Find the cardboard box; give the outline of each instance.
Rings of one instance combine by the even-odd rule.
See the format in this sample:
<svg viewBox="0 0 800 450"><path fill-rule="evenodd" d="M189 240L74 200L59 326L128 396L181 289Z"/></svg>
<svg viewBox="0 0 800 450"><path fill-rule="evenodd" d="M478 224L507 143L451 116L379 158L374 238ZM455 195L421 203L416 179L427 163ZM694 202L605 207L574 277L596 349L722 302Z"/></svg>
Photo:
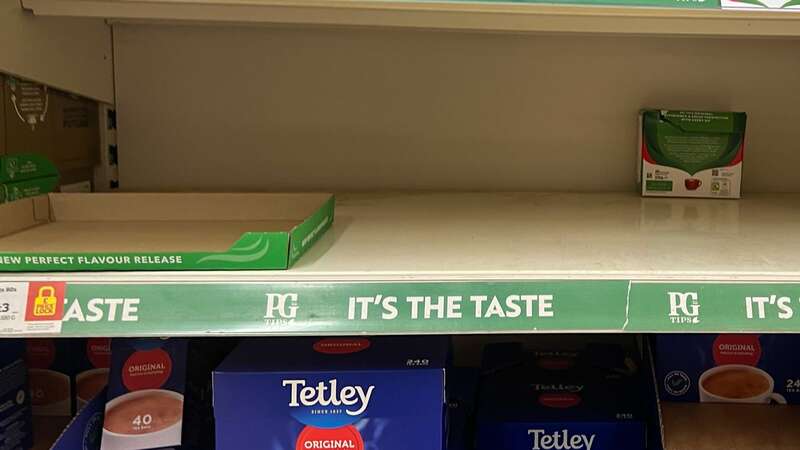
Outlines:
<svg viewBox="0 0 800 450"><path fill-rule="evenodd" d="M649 398L644 375L639 369L642 365L621 347L610 345L591 345L576 351L525 351L522 346L505 346L484 360L490 362L480 386L477 419L477 450L540 450L561 449L584 450L641 450L647 447L648 402L641 401ZM490 345L486 351L495 352Z"/></svg>
<svg viewBox="0 0 800 450"><path fill-rule="evenodd" d="M79 341L71 339L44 339L27 339L25 359L28 367L28 371L30 390L34 415L49 416L71 416L75 411L74 395L75 391L74 384L76 370L75 359L79 346Z"/></svg>
<svg viewBox="0 0 800 450"><path fill-rule="evenodd" d="M106 391L104 388L98 395L87 404L69 423L63 430L52 445L53 446L43 447L52 450L99 450L101 444L104 410L106 402Z"/></svg>
<svg viewBox="0 0 800 450"><path fill-rule="evenodd" d="M800 357L793 350L800 342L800 337L786 334L758 335L752 334L672 334L655 336L655 364L661 400L677 402L740 403L757 403L800 404Z"/></svg>
<svg viewBox="0 0 800 450"><path fill-rule="evenodd" d="M57 338L26 339L26 356L34 414L42 416L72 416L90 401L106 384L110 359L109 338L77 339Z"/></svg>
<svg viewBox="0 0 800 450"><path fill-rule="evenodd" d="M236 450L259 447L281 449L326 449L341 448L387 450L440 450L444 447L445 365L448 343L445 337L377 337L373 338L311 338L246 340L214 372L214 408L216 419L216 450Z"/></svg>
<svg viewBox="0 0 800 450"><path fill-rule="evenodd" d="M98 106L96 102L51 89L39 84L7 76L0 75L2 87L0 114L0 183L33 178L48 177L61 173L70 175L69 183L92 180L94 166L98 164L100 157ZM78 173L90 176L82 180L73 179Z"/></svg>
<svg viewBox="0 0 800 450"><path fill-rule="evenodd" d="M113 339L112 344L112 362L110 371L102 434L101 450L126 450L149 449L180 445L183 428L184 396L186 383L188 339L157 339Z"/></svg>
<svg viewBox="0 0 800 450"><path fill-rule="evenodd" d="M183 450L213 448L214 436L214 426L212 404L212 372L237 343L234 338L164 339L141 338L137 339L112 339L112 362L103 427L102 450L128 450L147 449L174 446Z"/></svg>
<svg viewBox="0 0 800 450"><path fill-rule="evenodd" d="M638 175L642 196L681 197L739 198L741 194L742 170L746 121L746 113L655 110L645 110L640 115L640 136L638 150Z"/></svg>
<svg viewBox="0 0 800 450"><path fill-rule="evenodd" d="M464 367L448 367L446 384L447 398L447 419L446 423L447 435L447 450L471 450L475 435L474 427L478 386L481 372L478 368Z"/></svg>
<svg viewBox="0 0 800 450"><path fill-rule="evenodd" d="M75 356L77 369L75 375L75 394L74 398L76 411L79 411L104 390L107 385L111 360L111 340L107 338L78 339L78 348Z"/></svg>
<svg viewBox="0 0 800 450"><path fill-rule="evenodd" d="M0 271L201 270L286 269L297 261L330 227L334 218L334 197L329 194L144 194L115 193L111 194L52 194L0 205Z"/></svg>
<svg viewBox="0 0 800 450"><path fill-rule="evenodd" d="M0 448L7 450L25 450L31 448L33 443L31 408L27 385L26 369L23 358L24 354L24 341L17 339L5 339L0 341Z"/></svg>
<svg viewBox="0 0 800 450"><path fill-rule="evenodd" d="M13 155L0 155L0 183L14 183L32 179L45 178L54 178L58 179L58 171L53 163L43 156L34 154L17 154Z"/></svg>
<svg viewBox="0 0 800 450"><path fill-rule="evenodd" d="M0 184L0 203L4 203L47 194L53 192L57 188L59 180L57 176L37 178L3 184Z"/></svg>

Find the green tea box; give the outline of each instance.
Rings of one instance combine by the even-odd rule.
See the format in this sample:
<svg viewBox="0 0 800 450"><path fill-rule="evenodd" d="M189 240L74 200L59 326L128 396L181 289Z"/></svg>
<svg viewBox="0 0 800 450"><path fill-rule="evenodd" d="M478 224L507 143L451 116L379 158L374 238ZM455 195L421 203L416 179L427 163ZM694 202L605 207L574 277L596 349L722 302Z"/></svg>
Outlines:
<svg viewBox="0 0 800 450"><path fill-rule="evenodd" d="M34 197L55 191L58 185L59 180L58 176L51 176L49 177L44 177L4 184L0 184L0 204L30 197Z"/></svg>
<svg viewBox="0 0 800 450"><path fill-rule="evenodd" d="M659 110L645 110L640 113L639 166L639 178L642 196L717 198L740 198L742 170L746 121L746 114L739 112L714 112Z"/></svg>

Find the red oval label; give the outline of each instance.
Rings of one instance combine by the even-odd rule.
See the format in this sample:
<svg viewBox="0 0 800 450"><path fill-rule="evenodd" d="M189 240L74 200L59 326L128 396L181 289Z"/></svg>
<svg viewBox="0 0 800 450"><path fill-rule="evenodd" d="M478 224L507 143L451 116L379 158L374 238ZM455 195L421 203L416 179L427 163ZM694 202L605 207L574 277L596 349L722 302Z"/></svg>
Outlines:
<svg viewBox="0 0 800 450"><path fill-rule="evenodd" d="M314 350L320 353L329 354L345 354L356 353L365 350L370 347L371 343L369 339L363 338L327 338L315 342L313 346Z"/></svg>
<svg viewBox="0 0 800 450"><path fill-rule="evenodd" d="M574 359L566 357L540 357L537 362L539 367L546 370L564 370L568 369L574 365Z"/></svg>
<svg viewBox="0 0 800 450"><path fill-rule="evenodd" d="M91 364L96 368L106 368L110 367L111 351L109 338L91 338L87 340L86 347L86 355Z"/></svg>
<svg viewBox="0 0 800 450"><path fill-rule="evenodd" d="M364 450L364 443L357 429L351 425L332 429L326 429L307 426L301 431L296 442L296 450L333 449Z"/></svg>
<svg viewBox="0 0 800 450"><path fill-rule="evenodd" d="M54 341L51 339L28 339L26 342L26 356L25 358L28 368L45 369L50 368L55 359L56 353L56 349Z"/></svg>
<svg viewBox="0 0 800 450"><path fill-rule="evenodd" d="M132 354L125 362L123 366L122 380L124 384L129 391L135 391L147 389L157 389L163 386L169 378L172 368L172 362L169 354L162 349L154 349L145 351L138 351Z"/></svg>
<svg viewBox="0 0 800 450"><path fill-rule="evenodd" d="M758 335L748 335L724 334L719 336L714 340L713 347L713 355L716 365L738 364L754 366L758 364L762 351Z"/></svg>
<svg viewBox="0 0 800 450"><path fill-rule="evenodd" d="M568 408L573 407L581 403L581 398L578 394L572 393L544 393L539 396L538 400L541 405L553 408Z"/></svg>

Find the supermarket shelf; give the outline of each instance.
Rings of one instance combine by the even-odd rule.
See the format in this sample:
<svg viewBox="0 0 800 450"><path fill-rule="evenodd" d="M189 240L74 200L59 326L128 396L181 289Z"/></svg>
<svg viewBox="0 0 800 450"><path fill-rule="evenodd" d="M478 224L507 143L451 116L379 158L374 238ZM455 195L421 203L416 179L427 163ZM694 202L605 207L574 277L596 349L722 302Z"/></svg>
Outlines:
<svg viewBox="0 0 800 450"><path fill-rule="evenodd" d="M456 1L448 2L344 0L46 0L22 0L24 6L43 16L93 17L130 21L190 21L194 22L300 24L505 31L514 32L532 32L736 36L800 36L800 15L785 11L726 11L707 9L590 6Z"/></svg>
<svg viewBox="0 0 800 450"><path fill-rule="evenodd" d="M734 404L700 404L663 402L662 408L665 450L796 450L800 441L800 428L785 425L795 423L800 417L800 409L796 406L754 405Z"/></svg>
<svg viewBox="0 0 800 450"><path fill-rule="evenodd" d="M146 272L30 274L1 274L0 287L13 286L15 294L0 294L0 301L26 302L29 282L66 282L65 319L51 326L13 328L0 322L0 334L58 333L80 336L242 334L457 333L621 331L706 332L735 331L800 332L800 233L800 194L754 195L738 201L641 198L634 194L390 194L384 195L340 195L333 227L291 270L240 272Z"/></svg>

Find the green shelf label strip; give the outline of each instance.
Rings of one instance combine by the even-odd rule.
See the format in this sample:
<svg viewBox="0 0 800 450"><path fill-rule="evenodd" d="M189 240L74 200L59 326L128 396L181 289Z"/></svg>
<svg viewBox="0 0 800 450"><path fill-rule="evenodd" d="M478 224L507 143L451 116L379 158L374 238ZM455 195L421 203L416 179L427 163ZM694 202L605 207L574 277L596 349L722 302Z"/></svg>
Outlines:
<svg viewBox="0 0 800 450"><path fill-rule="evenodd" d="M85 336L150 336L228 334L292 335L311 334L375 334L565 332L800 332L800 283L674 283L615 280L558 280L550 281L446 282L240 283L132 284L99 284L52 282L0 282L0 336L41 335Z"/></svg>

